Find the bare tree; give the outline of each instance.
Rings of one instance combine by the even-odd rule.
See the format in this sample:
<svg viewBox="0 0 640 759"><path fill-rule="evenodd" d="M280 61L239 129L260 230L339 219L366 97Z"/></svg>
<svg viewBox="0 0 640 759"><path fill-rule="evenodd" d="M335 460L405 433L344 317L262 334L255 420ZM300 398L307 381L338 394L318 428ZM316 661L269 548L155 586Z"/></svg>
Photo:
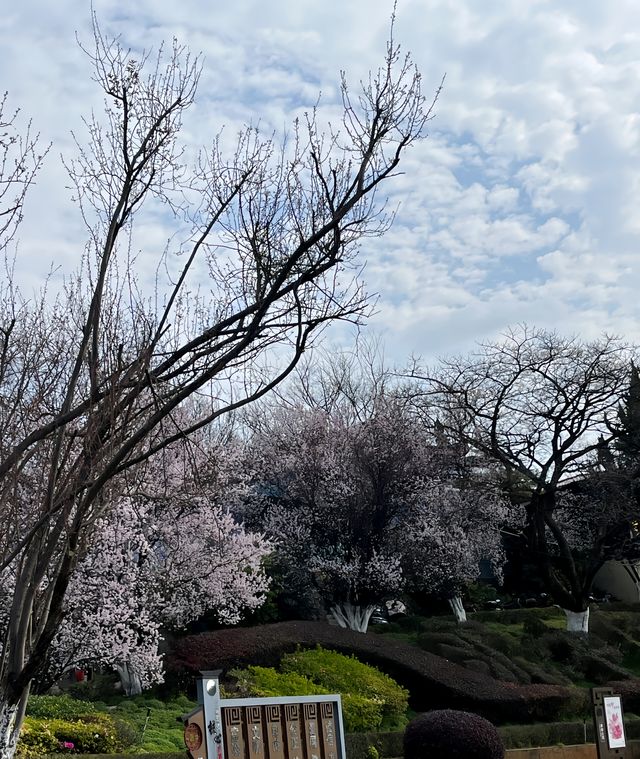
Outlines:
<svg viewBox="0 0 640 759"><path fill-rule="evenodd" d="M17 123L19 112L7 113L7 95L6 91L0 100L0 249L4 251L12 240L22 219L24 201L29 188L32 184L46 154L49 148L39 151L39 135L33 134L30 122L21 133Z"/></svg>
<svg viewBox="0 0 640 759"><path fill-rule="evenodd" d="M390 220L377 193L379 185L397 172L402 152L423 135L435 101L424 103L418 72L390 41L384 65L354 99L342 79L343 120L340 130L320 134L313 110L280 147L249 127L239 137L232 156L224 159L219 139L187 172L179 140L183 112L194 102L201 64L176 43L156 57L136 59L117 42L106 40L94 24L93 73L106 98L105 115L87 118L88 143L77 140L77 155L67 166L89 237L79 271L55 298L49 292L37 302L26 300L9 280L4 284L0 298L0 508L5 529L0 540L0 577L8 615L2 618L0 673L0 754L12 757L30 688L62 619L63 600L75 568L89 546L93 527L130 469L173 441L264 395L292 371L318 329L334 319L361 321L370 305L358 279L357 242L386 231ZM129 240L141 205L155 202L175 218L177 230L187 217L192 228L180 250L182 267L164 297L148 298L139 285ZM13 191L3 213L16 221L13 197L23 200L24 173L14 177L5 165L4 179ZM208 267L207 298L189 295L196 266ZM186 425L176 422L176 413L188 398L197 412ZM9 146L25 157L36 156L31 140ZM169 254L158 253L159 266Z"/></svg>
<svg viewBox="0 0 640 759"><path fill-rule="evenodd" d="M528 547L554 600L566 610L569 630L588 631L588 600L594 576L620 540L620 525L631 517L627 510L634 507L621 482L615 482L598 464L598 452L617 435L612 423L628 384L630 349L618 339L607 337L589 343L541 330L523 327L510 331L501 342L482 344L471 356L446 360L429 376L415 366L411 375L422 380L416 400L424 413L436 418L443 431L491 459L504 469L507 481L518 482L519 496L526 501Z"/></svg>

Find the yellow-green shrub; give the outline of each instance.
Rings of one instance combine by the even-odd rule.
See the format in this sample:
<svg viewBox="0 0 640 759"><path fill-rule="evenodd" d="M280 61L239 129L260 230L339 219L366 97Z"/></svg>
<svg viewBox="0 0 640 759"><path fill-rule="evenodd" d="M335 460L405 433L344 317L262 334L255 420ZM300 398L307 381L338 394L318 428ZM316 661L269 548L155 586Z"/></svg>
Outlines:
<svg viewBox="0 0 640 759"><path fill-rule="evenodd" d="M281 669L288 673L304 674L309 680L326 688L328 692L338 692L344 694L357 694L382 704L382 719L399 727L405 716L408 706L408 691L400 686L391 678L374 667L361 662L353 656L346 656L333 651L318 647L314 649L285 654L281 662Z"/></svg>
<svg viewBox="0 0 640 759"><path fill-rule="evenodd" d="M249 666L246 670L235 669L228 673L236 679L240 696L272 697L289 696L318 695L329 694L330 691L315 683L305 676L294 672L282 673L270 668L255 666Z"/></svg>
<svg viewBox="0 0 640 759"><path fill-rule="evenodd" d="M59 750L59 741L49 727L47 722L43 720L26 716L22 726L19 741L17 745L17 756L23 759L34 759L55 752Z"/></svg>
<svg viewBox="0 0 640 759"><path fill-rule="evenodd" d="M93 703L76 699L66 694L59 695L31 695L29 698L26 712L28 716L43 719L63 719L69 721L74 721L81 719L85 716L96 712L96 708Z"/></svg>
<svg viewBox="0 0 640 759"><path fill-rule="evenodd" d="M66 742L73 743L73 752L91 754L117 752L121 747L118 740L116 727L114 721L109 715L96 713L84 716L82 720L45 719L26 717L21 733L18 745L18 754L23 757L34 757L60 751L61 743Z"/></svg>
<svg viewBox="0 0 640 759"><path fill-rule="evenodd" d="M367 732L376 731L382 725L383 717L383 706L382 702L376 700L362 695L345 693L341 697L345 731L350 733L353 732Z"/></svg>
<svg viewBox="0 0 640 759"><path fill-rule="evenodd" d="M373 667L364 664L353 657L349 657L319 647L314 650L302 651L284 656L281 663L282 673L267 667L251 666L244 670L234 669L229 673L236 678L239 695L265 697L314 695L341 693L344 720L346 732L363 732L386 728L400 728L406 724L406 714L408 703L408 692L389 677Z"/></svg>

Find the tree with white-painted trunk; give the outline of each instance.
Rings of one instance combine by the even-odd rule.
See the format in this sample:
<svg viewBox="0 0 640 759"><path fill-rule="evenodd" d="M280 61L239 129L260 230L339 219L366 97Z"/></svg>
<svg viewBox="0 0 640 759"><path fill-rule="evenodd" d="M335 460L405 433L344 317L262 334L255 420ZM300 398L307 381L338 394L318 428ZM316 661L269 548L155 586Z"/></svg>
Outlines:
<svg viewBox="0 0 640 759"><path fill-rule="evenodd" d="M500 529L514 521L514 510L490 480L480 478L472 482L457 479L446 481L433 480L418 496L418 500L407 512L407 516L394 527L394 537L400 553L404 556L403 567L411 588L446 598L458 623L467 622L462 598L465 588L479 578L481 560L489 562L497 580L501 579L505 556Z"/></svg>
<svg viewBox="0 0 640 759"><path fill-rule="evenodd" d="M330 410L297 406L266 410L250 445L250 456L256 471L253 499L247 503L247 514L276 542L276 560L288 587L297 586L300 596L316 591L325 602L327 611L339 625L364 632L375 606L398 595L408 585L414 589L425 589L452 599L452 608L459 619L465 614L458 594L479 575L480 558L491 559L499 573L504 559L499 528L509 519L507 504L487 481L466 489L450 451L445 451L399 396L379 392L373 402L354 404L334 397Z"/></svg>
<svg viewBox="0 0 640 759"><path fill-rule="evenodd" d="M389 501L375 503L370 484L370 475L357 453L363 453L356 440L359 429L345 422L344 418L321 411L296 407L266 411L258 432L254 434L249 444L248 457L254 469L254 492L245 505L245 513L251 525L263 529L276 545L274 561L286 587L302 595L316 594L326 605L326 609L338 625L365 632L375 605L399 592L403 583L401 567L397 558L385 551L384 540L392 512ZM389 470L387 474L390 484L396 475Z"/></svg>
<svg viewBox="0 0 640 759"><path fill-rule="evenodd" d="M183 116L195 100L201 63L175 41L155 55L134 56L119 40L106 40L96 23L87 61L104 103L104 114L92 113L75 133L77 151L64 159L85 236L77 241L78 260L57 293L53 280L40 296L25 298L10 277L0 285L0 468L0 571L14 573L7 600L8 620L0 632L0 758L12 757L31 684L45 669L48 653L63 621L66 597L75 571L91 549L96 526L122 494L124 474L166 446L265 395L292 371L323 325L338 319L360 324L372 308L360 279L359 240L384 233L390 224L380 186L397 174L403 152L423 135L432 113L422 94L419 72L391 41L381 68L353 95L343 77L339 91L342 118L331 119L331 134L321 134L316 100L279 145L250 126L230 141L213 135L210 146L197 156L180 143ZM20 219L24 195L42 158L25 128L23 140L2 139L10 160L0 162L0 252L4 253ZM169 228L165 250L149 250L137 224L142 207L161 216ZM170 421L191 397L195 413L179 430ZM145 290L149 271L158 272L157 286Z"/></svg>
<svg viewBox="0 0 640 759"><path fill-rule="evenodd" d="M419 380L414 402L432 422L435 417L447 434L492 460L505 473L505 482L517 482L513 497L526 508L526 522L522 529L523 546L538 566L548 594L566 611L568 631L582 632L588 631L588 600L595 575L605 560L623 551L630 537L630 524L639 515L628 484L602 462L602 454L619 436L614 422L628 386L632 351L618 339L608 337L588 342L524 326L510 331L502 341L484 344L469 356L444 360L431 372L413 366L412 377Z"/></svg>

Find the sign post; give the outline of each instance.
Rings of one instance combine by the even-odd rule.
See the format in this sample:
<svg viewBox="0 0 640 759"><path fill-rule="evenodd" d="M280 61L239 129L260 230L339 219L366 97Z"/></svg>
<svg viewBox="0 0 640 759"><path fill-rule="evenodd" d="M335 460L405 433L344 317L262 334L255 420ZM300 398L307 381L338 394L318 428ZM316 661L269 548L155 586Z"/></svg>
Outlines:
<svg viewBox="0 0 640 759"><path fill-rule="evenodd" d="M598 759L614 759L614 757L623 757L626 743L621 697L614 694L612 688L591 688L591 695L596 743L598 755Z"/></svg>

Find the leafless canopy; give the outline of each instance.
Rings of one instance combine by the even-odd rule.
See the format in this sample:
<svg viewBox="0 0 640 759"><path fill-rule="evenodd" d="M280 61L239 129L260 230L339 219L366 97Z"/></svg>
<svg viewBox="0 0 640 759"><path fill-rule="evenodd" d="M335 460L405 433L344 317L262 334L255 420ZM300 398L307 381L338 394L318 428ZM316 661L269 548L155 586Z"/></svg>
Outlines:
<svg viewBox="0 0 640 759"><path fill-rule="evenodd" d="M599 474L597 452L616 437L615 421L619 405L628 388L632 350L617 338L607 337L588 342L525 326L508 332L502 341L483 344L468 357L447 360L428 377L415 366L412 375L419 380L415 402L422 412L433 418L450 437L462 441L471 450L478 450L500 465L508 481L518 483L518 497L526 501L528 550L537 562L555 600L565 608L578 612L585 610L594 576L624 534L624 526L630 522L629 507L635 510L635 502L627 500L619 483L606 482ZM571 504L573 524L566 521L566 503ZM572 543L571 533L578 532L578 522L584 535Z"/></svg>
<svg viewBox="0 0 640 759"><path fill-rule="evenodd" d="M232 154L225 157L218 138L190 169L179 141L183 115L195 99L201 63L176 43L154 56L135 57L117 41L108 41L94 24L94 44L89 52L95 82L104 92L105 113L86 118L87 140L76 136L77 152L66 164L89 238L78 270L55 300L49 293L38 302L25 300L9 281L0 294L0 505L4 526L0 547L0 568L11 575L10 621L3 630L0 688L11 702L22 699L58 626L69 577L90 536L92 523L108 504L124 472L162 447L265 394L293 369L316 331L332 319L362 320L371 306L358 277L357 246L366 237L383 233L390 223L378 186L397 172L402 152L423 135L435 101L425 103L418 71L391 41L383 67L353 97L342 77L342 127L322 135L313 108L281 145L249 127L240 134ZM156 253L157 267L181 265L168 290L148 295L130 243L142 205L160 202L165 221L174 217L178 231L191 224L176 260L169 250ZM11 143L1 136L0 148L16 153L15 164L5 159L0 190L5 239L13 234L25 192L40 161L31 136ZM191 399L191 413L177 417L178 410ZM208 281L195 281L206 270Z"/></svg>
<svg viewBox="0 0 640 759"><path fill-rule="evenodd" d="M443 360L440 367L422 386L424 408L437 417L440 424L474 448L496 459L506 467L515 470L541 489L552 489L580 474L586 464L591 463L599 445L609 442L614 436L610 423L616 415L619 402L628 386L631 351L622 341L611 336L587 343L574 337L566 338L555 333L523 326L508 332L500 342L481 344L478 349L467 357Z"/></svg>

